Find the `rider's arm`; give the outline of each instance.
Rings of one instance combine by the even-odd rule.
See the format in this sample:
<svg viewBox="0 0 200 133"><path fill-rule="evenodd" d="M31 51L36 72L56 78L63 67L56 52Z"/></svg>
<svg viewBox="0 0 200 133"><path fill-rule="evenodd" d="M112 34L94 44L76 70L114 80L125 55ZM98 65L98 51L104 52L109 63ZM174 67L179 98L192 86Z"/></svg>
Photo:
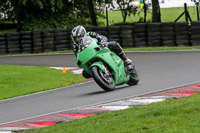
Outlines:
<svg viewBox="0 0 200 133"><path fill-rule="evenodd" d="M78 50L78 45L74 44L73 45L73 51L75 55L76 56L77 56Z"/></svg>
<svg viewBox="0 0 200 133"><path fill-rule="evenodd" d="M107 38L106 37L99 34L95 32L89 32L85 35L88 36L89 36L97 39L99 43L100 42L105 42L106 41L107 43Z"/></svg>

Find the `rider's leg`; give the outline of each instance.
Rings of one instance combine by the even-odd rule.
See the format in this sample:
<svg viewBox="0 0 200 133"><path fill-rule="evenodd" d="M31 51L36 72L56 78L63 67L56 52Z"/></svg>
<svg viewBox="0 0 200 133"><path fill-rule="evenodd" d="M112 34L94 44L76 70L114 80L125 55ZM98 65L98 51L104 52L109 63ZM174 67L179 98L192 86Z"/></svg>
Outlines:
<svg viewBox="0 0 200 133"><path fill-rule="evenodd" d="M131 64L132 62L133 61L129 59L123 51L119 43L118 43L114 41L110 42L108 42L108 45L107 43L109 49L117 54L127 65L128 69L132 69L133 68Z"/></svg>

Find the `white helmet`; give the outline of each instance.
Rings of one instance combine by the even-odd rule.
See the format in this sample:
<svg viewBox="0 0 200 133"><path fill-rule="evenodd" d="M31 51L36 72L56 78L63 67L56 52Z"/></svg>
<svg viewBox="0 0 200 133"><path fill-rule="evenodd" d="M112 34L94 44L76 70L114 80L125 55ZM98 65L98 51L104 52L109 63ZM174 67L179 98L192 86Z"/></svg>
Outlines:
<svg viewBox="0 0 200 133"><path fill-rule="evenodd" d="M71 36L72 39L75 44L78 44L78 42L81 38L85 36L86 32L85 28L82 26L76 26L76 27L72 29Z"/></svg>

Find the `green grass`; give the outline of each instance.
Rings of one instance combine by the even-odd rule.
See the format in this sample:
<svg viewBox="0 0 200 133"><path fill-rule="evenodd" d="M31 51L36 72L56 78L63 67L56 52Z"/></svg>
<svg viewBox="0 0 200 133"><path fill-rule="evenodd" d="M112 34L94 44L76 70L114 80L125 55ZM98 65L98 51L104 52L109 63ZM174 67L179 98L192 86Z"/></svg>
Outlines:
<svg viewBox="0 0 200 133"><path fill-rule="evenodd" d="M164 46L166 47L149 47L133 48L123 48L124 51L137 51L135 52L140 51L167 51L182 50L192 50L190 51L195 50L200 50L200 46L184 46L174 47L170 47ZM69 53L73 53L73 51L71 50L66 50L62 51L57 51L43 52L38 54L60 54ZM13 56L18 55L30 55L28 54L22 54L18 53L20 54L12 54L0 55L1 56L8 56L15 55Z"/></svg>
<svg viewBox="0 0 200 133"><path fill-rule="evenodd" d="M184 9L184 7L175 7L173 8L161 8L161 22L173 22L183 13ZM109 20L109 25L111 25L122 24L123 20L123 18L121 14L121 11L110 11L108 12ZM127 17L126 23L130 23L128 24L139 22L140 18L142 18L144 17L144 10L138 9L139 15L135 15L135 17L133 14ZM194 21L198 21L197 20L196 8L193 6L189 7L188 6L188 10L192 20ZM150 8L147 13L147 22L152 22L152 11ZM100 21L102 22L101 26L105 26L106 24L106 19L101 19ZM178 22L186 21L185 20L185 16L186 15L182 16ZM141 22L143 22L143 18L142 20Z"/></svg>
<svg viewBox="0 0 200 133"><path fill-rule="evenodd" d="M0 100L18 96L29 94L42 91L58 88L71 85L75 83L80 82L85 80L82 76L82 75L75 74L71 73L73 72L67 71L68 72L63 74L62 71L46 67L29 67L25 66L9 65L0 65Z"/></svg>
<svg viewBox="0 0 200 133"><path fill-rule="evenodd" d="M182 50L200 50L200 46L185 46L173 47L169 47L165 46L167 47L149 47L133 48L123 48L124 51L167 51ZM71 50L65 50L63 51L55 51L40 53L41 54L57 54L61 53L59 54L66 53L73 53L73 51Z"/></svg>
<svg viewBox="0 0 200 133"><path fill-rule="evenodd" d="M190 133L196 133L200 131L200 108L199 104L200 100L200 95L198 93L192 96L183 98L174 98L168 99L163 102L155 103L149 105L141 106L135 106L125 110L121 111L116 111L107 113L99 114L81 119L76 120L72 121L66 122L49 127L38 129L25 131L25 133L66 133L107 133Z"/></svg>

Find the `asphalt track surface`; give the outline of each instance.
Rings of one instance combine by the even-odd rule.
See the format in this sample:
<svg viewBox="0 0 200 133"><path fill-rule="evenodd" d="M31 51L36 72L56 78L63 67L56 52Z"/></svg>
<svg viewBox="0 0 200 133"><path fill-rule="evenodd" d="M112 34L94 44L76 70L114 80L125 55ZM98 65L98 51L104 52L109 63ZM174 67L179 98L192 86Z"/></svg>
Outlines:
<svg viewBox="0 0 200 133"><path fill-rule="evenodd" d="M30 118L35 116L39 116L52 113L89 105L93 105L109 101L113 101L119 99L126 98L132 96L137 96L176 87L188 84L200 82L200 51L187 51L183 52L131 52L126 54L133 60L137 70L138 70L140 77L140 81L138 85L134 86L130 86L124 85L117 88L117 90L110 92L104 92L94 81L78 85L75 85L70 87L66 87L50 91L40 93L12 99L4 100L0 101L0 125L4 123ZM46 55L24 56L0 56L0 64L12 64L16 65L39 66L49 66L72 67L76 66L75 59L74 55L70 54L60 54L56 55Z"/></svg>

